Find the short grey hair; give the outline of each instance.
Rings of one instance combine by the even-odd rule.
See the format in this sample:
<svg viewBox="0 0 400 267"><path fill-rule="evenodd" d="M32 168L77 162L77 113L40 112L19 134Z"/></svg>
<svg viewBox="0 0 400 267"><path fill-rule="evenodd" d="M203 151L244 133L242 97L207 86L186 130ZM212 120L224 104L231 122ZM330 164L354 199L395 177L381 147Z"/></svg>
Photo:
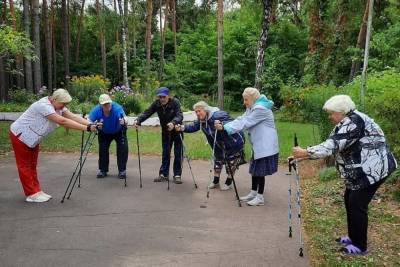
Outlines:
<svg viewBox="0 0 400 267"><path fill-rule="evenodd" d="M249 87L245 88L245 89L242 94L243 97L248 97L252 99L252 101L256 101L260 96L260 93L258 89L250 87Z"/></svg>
<svg viewBox="0 0 400 267"><path fill-rule="evenodd" d="M201 108L205 110L206 112L210 111L211 107L204 101L200 101L196 103L193 106L193 110L198 109L196 108Z"/></svg>
<svg viewBox="0 0 400 267"><path fill-rule="evenodd" d="M347 95L335 95L326 101L322 109L328 112L339 112L345 114L346 114L357 107L356 106L352 99Z"/></svg>

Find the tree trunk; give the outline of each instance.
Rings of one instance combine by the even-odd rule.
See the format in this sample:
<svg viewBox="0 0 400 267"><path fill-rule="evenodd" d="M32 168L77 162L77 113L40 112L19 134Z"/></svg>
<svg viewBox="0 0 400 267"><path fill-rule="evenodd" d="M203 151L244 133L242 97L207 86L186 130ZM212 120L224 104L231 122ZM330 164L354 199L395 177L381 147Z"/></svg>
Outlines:
<svg viewBox="0 0 400 267"><path fill-rule="evenodd" d="M82 0L81 8L80 10L80 14L78 22L77 31L77 41L76 48L75 59L75 63L78 63L79 59L80 49L80 42L82 26L83 22L84 12L85 0ZM96 8L97 10L97 7Z"/></svg>
<svg viewBox="0 0 400 267"><path fill-rule="evenodd" d="M368 15L368 11L369 7L368 1L366 1L366 6L365 8L363 17L359 32L357 41L356 46L356 48L361 49L362 49L364 44L365 44L366 34ZM356 59L352 61L351 71L350 72L349 81L352 81L353 79L359 71L360 69L361 60L360 59Z"/></svg>
<svg viewBox="0 0 400 267"><path fill-rule="evenodd" d="M47 69L47 87L51 92L52 90L53 83L52 78L52 63L53 65L52 56L52 35L50 27L48 12L47 0L43 0L42 8L43 12L45 28L45 45L46 49Z"/></svg>
<svg viewBox="0 0 400 267"><path fill-rule="evenodd" d="M168 19L168 7L169 5L168 0L165 1L164 23L164 25L162 25L162 0L160 0L160 63L159 76L159 80L161 81L163 76L164 70L164 55L165 41L165 37Z"/></svg>
<svg viewBox="0 0 400 267"><path fill-rule="evenodd" d="M117 64L117 76L118 74L117 80L120 81L121 73L121 64L119 51L116 56ZM118 29L115 34L116 34L116 42L119 46L119 29ZM115 12L118 13L118 10L116 0L114 0L114 4Z"/></svg>
<svg viewBox="0 0 400 267"><path fill-rule="evenodd" d="M149 74L150 69L151 51L151 28L153 9L153 5L152 0L147 0L146 23L145 45L146 49L146 67L147 77Z"/></svg>
<svg viewBox="0 0 400 267"><path fill-rule="evenodd" d="M171 0L170 2L172 14L172 27L174 39L174 57L176 61L177 53L177 41L176 34L177 36L176 21L176 0Z"/></svg>
<svg viewBox="0 0 400 267"><path fill-rule="evenodd" d="M23 74L24 70L23 65L23 58L21 55L17 55L15 58L16 58L16 66L17 74L15 75L16 77L17 87L22 88L24 88L24 78ZM17 32L18 28L17 30L16 18L15 13L13 0L11 0L9 1L10 5L10 12L12 20L13 27Z"/></svg>
<svg viewBox="0 0 400 267"><path fill-rule="evenodd" d="M23 11L24 31L25 33L28 38L31 38L31 22L30 9L29 0L23 0ZM26 89L30 92L33 92L33 86L32 67L32 63L30 59L25 58L24 63L25 61L25 72L24 70L25 78L25 85ZM30 50L26 52L30 52Z"/></svg>
<svg viewBox="0 0 400 267"><path fill-rule="evenodd" d="M100 5L99 0L96 0L96 9L97 17L99 28L99 35L101 52L102 70L103 77L105 78L107 77L106 60L106 55L105 38L104 29L103 10L103 5L101 8Z"/></svg>
<svg viewBox="0 0 400 267"><path fill-rule="evenodd" d="M264 65L264 55L267 44L269 25L270 18L271 12L271 1L269 0L263 0L263 17L261 34L258 43L257 55L256 64L255 87L256 88L260 91L261 91L262 87L262 80Z"/></svg>
<svg viewBox="0 0 400 267"><path fill-rule="evenodd" d="M51 0L51 33L52 41L51 39L52 44L52 48L53 68L53 86L52 84L53 91L55 87L56 89L57 83L57 63L56 50L55 31L55 16L56 12L55 3L56 0Z"/></svg>
<svg viewBox="0 0 400 267"><path fill-rule="evenodd" d="M133 58L136 58L137 54L136 37L136 4L136 0L131 0L132 12L132 16L134 21L132 31L132 36L133 54Z"/></svg>
<svg viewBox="0 0 400 267"><path fill-rule="evenodd" d="M313 0L311 4L311 9L309 13L310 26L310 30L308 48L308 54L306 59L304 71L307 78L307 83L311 84L320 83L321 81L322 63L323 59L324 37L324 27L322 19L325 15L326 10L327 6L327 2L320 0Z"/></svg>
<svg viewBox="0 0 400 267"><path fill-rule="evenodd" d="M224 52L223 45L223 0L218 0L217 5L217 29L218 49L217 47L218 53L218 105L220 109L224 109L224 76L223 69L224 71L223 62L223 50Z"/></svg>
<svg viewBox="0 0 400 267"><path fill-rule="evenodd" d="M120 12L121 20L122 28L121 26L122 37L123 61L122 67L123 71L123 84L127 87L129 87L129 85L127 73L127 53L126 34L126 21L124 13L124 10L122 6L121 0L118 0L118 4Z"/></svg>
<svg viewBox="0 0 400 267"><path fill-rule="evenodd" d="M34 81L34 92L37 93L40 89L42 85L41 61L41 53L40 32L40 26L39 5L39 0L32 0L33 22L33 39L34 51L37 58L34 62L34 77L33 75Z"/></svg>
<svg viewBox="0 0 400 267"><path fill-rule="evenodd" d="M326 80L328 82L332 81L335 83L337 82L338 74L338 64L336 63L337 57L340 51L345 38L345 34L347 23L348 18L347 14L348 6L348 0L340 0L338 4L338 11L336 23L335 28L334 42L332 46L330 54L328 63L326 64L327 68L324 71L327 77Z"/></svg>
<svg viewBox="0 0 400 267"><path fill-rule="evenodd" d="M63 46L64 66L64 70L65 76L64 78L67 83L70 75L69 62L70 58L69 47L69 37L68 26L69 22L68 11L67 0L62 0L61 3L61 10L62 30L62 38Z"/></svg>
<svg viewBox="0 0 400 267"><path fill-rule="evenodd" d="M5 65L4 60L1 56L0 59L0 99L3 101L7 100L8 86L6 83L6 71L5 73L6 68ZM1 1L1 5L0 24L6 23L6 11L7 7L6 5L6 1L2 2Z"/></svg>

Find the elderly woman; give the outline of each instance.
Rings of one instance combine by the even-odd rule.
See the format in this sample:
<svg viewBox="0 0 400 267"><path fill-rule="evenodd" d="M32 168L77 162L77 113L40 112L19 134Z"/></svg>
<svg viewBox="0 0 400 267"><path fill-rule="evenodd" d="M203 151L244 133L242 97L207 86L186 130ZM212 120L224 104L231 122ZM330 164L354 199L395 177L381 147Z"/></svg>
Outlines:
<svg viewBox="0 0 400 267"><path fill-rule="evenodd" d="M37 176L37 162L39 150L39 144L43 138L53 131L60 124L67 128L75 129L85 131L96 131L96 125L90 124L87 120L75 115L67 110L66 106L72 99L68 92L63 89L57 89L51 96L43 98L32 104L16 121L11 124L9 134L12 146L14 151L21 184L25 193L27 202L46 202L52 197L42 191Z"/></svg>
<svg viewBox="0 0 400 267"><path fill-rule="evenodd" d="M271 110L273 102L267 99L266 95L260 95L260 92L254 88L246 88L242 94L244 103L246 107L246 112L241 116L231 122L223 124L219 121L215 121L215 127L219 130L223 130L228 134L232 135L243 130L248 130L252 147L252 157L249 170L252 177L252 186L249 194L239 199L246 201L249 206L259 206L264 205L264 197L263 197L265 182L265 176L270 175L277 172L278 166L279 150L277 132L275 126L273 114Z"/></svg>
<svg viewBox="0 0 400 267"><path fill-rule="evenodd" d="M231 167L231 171L227 165L225 165L226 172L228 176L224 184L219 188L223 191L225 191L233 188L232 182L233 180L232 176L238 168L240 164L244 162L244 153L243 149L245 141L243 133L239 132L229 136L225 131L217 135L214 141L216 130L213 123L218 120L224 123L229 122L233 120L227 112L220 110L216 107L211 107L205 101L201 101L194 104L193 108L198 119L192 123L183 125L176 125L176 131L183 131L187 133L192 133L201 129L205 135L209 144L213 150L214 154L214 179L209 185L210 189L216 188L219 184L221 171L226 159L228 159Z"/></svg>
<svg viewBox="0 0 400 267"><path fill-rule="evenodd" d="M335 126L328 139L321 144L304 149L300 147L293 147L293 154L294 158L313 158L311 159L323 158L331 155L335 155L336 166L340 174L344 179L346 188L344 194L344 198L347 217L348 236L339 237L336 241L345 246L340 250L347 254L364 254L367 250L368 206L373 196L379 187L385 180L396 168L397 164L392 154L387 147L385 136L380 127L367 115L357 111L354 103L348 95L336 95L327 100L322 108L329 114L329 118Z"/></svg>

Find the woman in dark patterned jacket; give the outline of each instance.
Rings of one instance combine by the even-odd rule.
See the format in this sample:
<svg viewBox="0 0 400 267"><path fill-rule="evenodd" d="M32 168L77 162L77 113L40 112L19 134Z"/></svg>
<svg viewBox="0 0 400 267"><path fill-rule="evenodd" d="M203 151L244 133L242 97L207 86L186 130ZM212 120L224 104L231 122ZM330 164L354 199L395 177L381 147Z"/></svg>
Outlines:
<svg viewBox="0 0 400 267"><path fill-rule="evenodd" d="M348 95L337 95L330 98L325 104L323 108L329 115L329 119L336 125L327 140L318 145L309 147L306 149L299 147L293 147L293 156L296 158L310 158L314 159L326 157L331 155L335 155L336 166L346 185L344 196L345 205L347 216L348 236L339 237L336 241L344 246L341 250L347 254L364 254L367 250L368 206L373 196L379 187L392 172L397 168L397 164L393 154L389 151L384 134L379 125L375 123L373 119L355 109L355 104Z"/></svg>
<svg viewBox="0 0 400 267"><path fill-rule="evenodd" d="M219 120L219 121L228 122L233 120L228 113L215 107L211 107L205 101L201 101L194 104L193 109L195 112L198 119L192 123L178 126L174 128L178 131L183 131L187 133L190 133L202 130L206 137L209 144L213 150L214 154L213 156L214 170L214 180L209 185L210 189L216 188L219 184L219 180L223 165L225 164L225 159L229 160L233 175L240 164L244 162L244 154L243 150L245 141L244 132L240 132L231 136L223 132L219 132L215 135L216 130L214 126L214 121ZM224 165L228 176L225 183L219 188L223 191L228 190L233 188L232 182L232 178L229 172L228 166ZM213 141L216 136L216 142Z"/></svg>

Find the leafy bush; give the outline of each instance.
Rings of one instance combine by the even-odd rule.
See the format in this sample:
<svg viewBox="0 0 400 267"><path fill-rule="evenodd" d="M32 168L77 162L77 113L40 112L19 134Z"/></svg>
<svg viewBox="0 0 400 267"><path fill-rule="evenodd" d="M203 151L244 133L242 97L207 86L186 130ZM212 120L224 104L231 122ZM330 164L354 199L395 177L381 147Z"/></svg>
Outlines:
<svg viewBox="0 0 400 267"><path fill-rule="evenodd" d="M119 91L112 94L113 101L117 102L118 103L123 107L126 114L134 113L137 114L141 112L141 108L140 103L135 95L131 93L127 94L121 91Z"/></svg>
<svg viewBox="0 0 400 267"><path fill-rule="evenodd" d="M97 105L99 94L106 92L110 85L110 82L106 79L105 79L100 75L89 75L91 76L72 77L71 82L70 92L73 97L77 99L80 103L86 102L90 102Z"/></svg>
<svg viewBox="0 0 400 267"><path fill-rule="evenodd" d="M25 89L13 89L9 91L8 95L11 102L20 103L27 103L31 104L37 100L37 96L31 92L30 92Z"/></svg>
<svg viewBox="0 0 400 267"><path fill-rule="evenodd" d="M0 112L23 112L28 108L30 104L26 103L4 102L6 103L0 103Z"/></svg>
<svg viewBox="0 0 400 267"><path fill-rule="evenodd" d="M398 118L400 114L400 92L397 85L400 84L400 73L394 70L387 70L382 72L373 73L369 75L368 80L365 97L365 113L376 121L381 127L386 135L388 142L396 156L400 158L400 141L398 137L400 134L400 122ZM285 86L281 92L283 100L284 106L282 110L288 114L287 117L294 118L299 117L304 120L318 125L322 141L328 136L333 126L328 120L328 116L322 109L325 101L335 94L346 94L350 96L360 110L360 98L359 94L360 86L360 77L357 77L354 81L342 87L337 88L333 86L316 86L304 88Z"/></svg>

